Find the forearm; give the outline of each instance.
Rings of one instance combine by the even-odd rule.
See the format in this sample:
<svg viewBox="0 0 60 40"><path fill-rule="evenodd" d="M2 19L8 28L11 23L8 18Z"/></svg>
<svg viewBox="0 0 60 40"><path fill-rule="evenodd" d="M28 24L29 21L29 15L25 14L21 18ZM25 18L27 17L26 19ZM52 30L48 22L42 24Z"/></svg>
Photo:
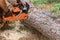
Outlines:
<svg viewBox="0 0 60 40"><path fill-rule="evenodd" d="M5 0L0 0L0 6L3 10L6 14L7 13L9 9L8 8L6 3Z"/></svg>

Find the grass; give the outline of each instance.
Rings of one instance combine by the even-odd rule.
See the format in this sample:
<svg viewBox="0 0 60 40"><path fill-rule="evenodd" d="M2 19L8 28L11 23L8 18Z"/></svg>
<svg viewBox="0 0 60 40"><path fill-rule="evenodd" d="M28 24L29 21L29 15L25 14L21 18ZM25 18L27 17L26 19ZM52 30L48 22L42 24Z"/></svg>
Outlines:
<svg viewBox="0 0 60 40"><path fill-rule="evenodd" d="M53 8L53 12L59 11L60 9L60 3L56 3Z"/></svg>

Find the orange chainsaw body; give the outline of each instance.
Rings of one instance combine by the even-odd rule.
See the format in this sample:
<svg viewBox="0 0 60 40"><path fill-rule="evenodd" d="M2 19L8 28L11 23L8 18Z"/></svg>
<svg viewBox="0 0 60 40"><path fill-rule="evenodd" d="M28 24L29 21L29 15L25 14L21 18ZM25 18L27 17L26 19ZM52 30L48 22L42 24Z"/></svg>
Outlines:
<svg viewBox="0 0 60 40"><path fill-rule="evenodd" d="M22 12L19 16L16 16L16 15L12 13L12 16L6 17L3 16L3 20L9 21L10 20L23 20L27 19L28 15L28 14ZM18 7L14 7L12 10L13 12L17 12L21 11Z"/></svg>

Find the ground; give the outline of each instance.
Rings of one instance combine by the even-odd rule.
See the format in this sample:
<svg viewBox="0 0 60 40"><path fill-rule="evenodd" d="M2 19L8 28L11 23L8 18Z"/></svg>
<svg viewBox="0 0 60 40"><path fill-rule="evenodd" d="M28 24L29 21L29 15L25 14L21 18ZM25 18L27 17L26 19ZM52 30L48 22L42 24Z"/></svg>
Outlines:
<svg viewBox="0 0 60 40"><path fill-rule="evenodd" d="M11 29L13 30L8 30L0 31L0 40L50 40L44 36L40 33L35 30L34 28L30 28L23 26L21 28L21 24L19 28L18 26L19 30L16 30L16 28Z"/></svg>

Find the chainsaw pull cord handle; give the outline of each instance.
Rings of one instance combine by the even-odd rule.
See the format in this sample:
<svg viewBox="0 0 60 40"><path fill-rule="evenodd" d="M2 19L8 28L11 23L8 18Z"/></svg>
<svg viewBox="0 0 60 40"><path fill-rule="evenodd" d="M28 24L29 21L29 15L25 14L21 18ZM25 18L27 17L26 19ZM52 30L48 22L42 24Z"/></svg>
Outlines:
<svg viewBox="0 0 60 40"><path fill-rule="evenodd" d="M20 12L16 17L17 17L21 16L19 15L22 14L22 9Z"/></svg>

